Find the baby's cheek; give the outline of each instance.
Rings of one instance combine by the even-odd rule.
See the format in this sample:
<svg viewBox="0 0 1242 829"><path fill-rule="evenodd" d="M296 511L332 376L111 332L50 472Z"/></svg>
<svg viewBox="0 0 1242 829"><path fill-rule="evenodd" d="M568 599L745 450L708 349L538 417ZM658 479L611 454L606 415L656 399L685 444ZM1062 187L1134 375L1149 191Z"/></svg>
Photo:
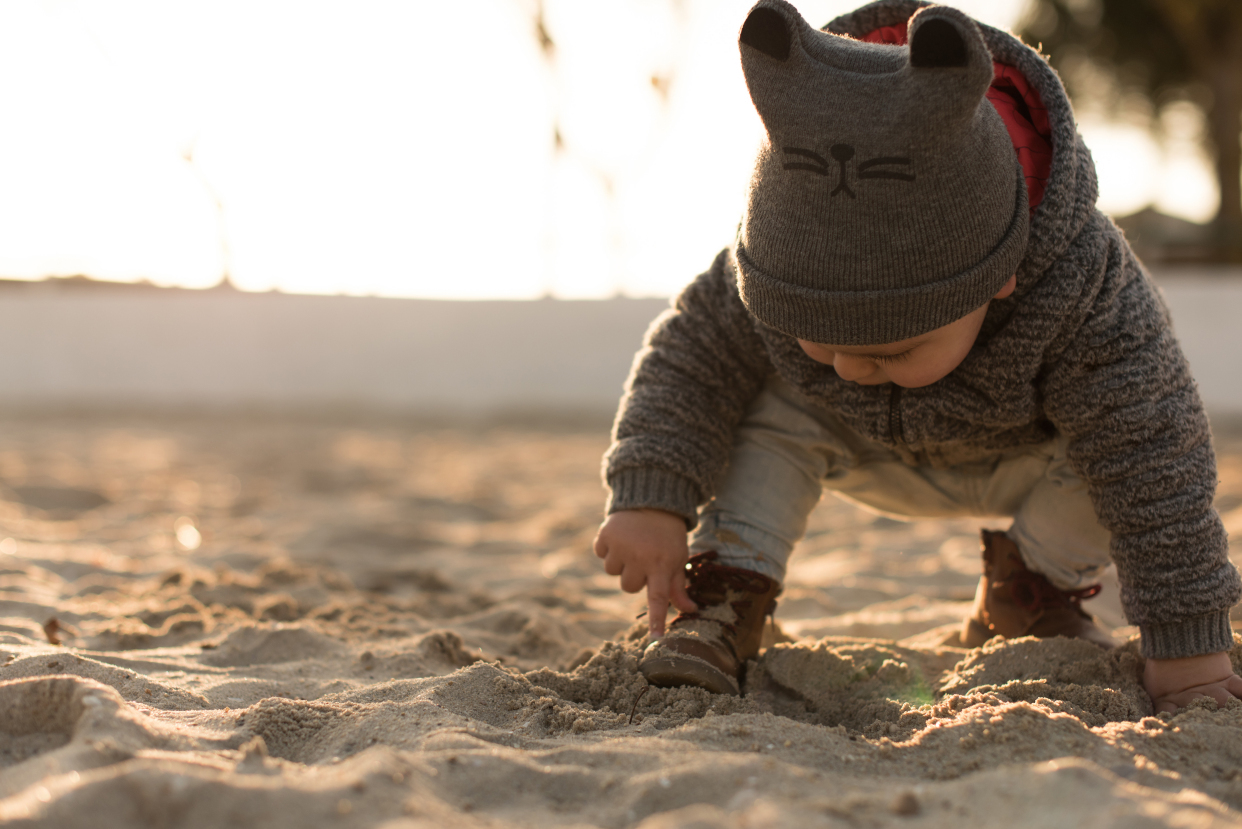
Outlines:
<svg viewBox="0 0 1242 829"><path fill-rule="evenodd" d="M816 344L801 340L798 340L800 346L806 355L817 362L827 365L832 365L835 358L835 353Z"/></svg>

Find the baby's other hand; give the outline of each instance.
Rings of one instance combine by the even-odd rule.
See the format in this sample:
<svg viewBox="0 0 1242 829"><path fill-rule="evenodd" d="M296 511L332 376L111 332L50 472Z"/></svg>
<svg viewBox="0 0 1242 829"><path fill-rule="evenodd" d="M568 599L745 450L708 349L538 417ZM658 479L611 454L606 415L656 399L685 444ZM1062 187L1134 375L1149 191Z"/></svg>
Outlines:
<svg viewBox="0 0 1242 829"><path fill-rule="evenodd" d="M1144 670L1143 683L1152 700L1156 713L1175 712L1195 699L1209 696L1223 706L1229 699L1242 696L1242 678L1234 673L1228 653L1221 652L1179 659L1148 659Z"/></svg>
<svg viewBox="0 0 1242 829"><path fill-rule="evenodd" d="M682 611L691 612L698 608L686 593L684 570L688 557L687 531L684 519L678 515L657 509L639 509L614 511L603 523L594 541L594 553L604 561L605 571L610 575L621 577L621 587L626 592L635 593L647 586L649 629L653 638L663 635L669 601Z"/></svg>

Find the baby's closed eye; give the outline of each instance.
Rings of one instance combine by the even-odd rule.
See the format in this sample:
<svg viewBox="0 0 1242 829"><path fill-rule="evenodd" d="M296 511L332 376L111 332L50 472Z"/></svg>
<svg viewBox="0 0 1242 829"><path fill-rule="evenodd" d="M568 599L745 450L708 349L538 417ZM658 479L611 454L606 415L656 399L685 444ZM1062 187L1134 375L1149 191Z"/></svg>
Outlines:
<svg viewBox="0 0 1242 829"><path fill-rule="evenodd" d="M913 349L895 354L887 355L869 355L869 359L881 365L898 363L903 362L909 359L912 353Z"/></svg>

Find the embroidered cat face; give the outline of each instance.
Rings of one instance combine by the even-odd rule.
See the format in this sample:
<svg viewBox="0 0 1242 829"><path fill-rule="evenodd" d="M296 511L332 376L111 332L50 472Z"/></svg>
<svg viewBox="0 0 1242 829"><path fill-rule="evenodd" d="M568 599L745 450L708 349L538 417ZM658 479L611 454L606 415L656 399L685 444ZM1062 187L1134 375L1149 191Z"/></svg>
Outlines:
<svg viewBox="0 0 1242 829"><path fill-rule="evenodd" d="M911 159L907 157L880 156L863 161L857 165L853 175L858 179L885 179L903 181L915 181L915 174L908 171L912 164ZM834 173L826 159L812 150L795 147L782 147L786 160L783 165L784 170L803 170L825 177L832 177ZM831 146L829 153L838 165L836 175L838 183L830 195L835 196L842 193L852 198L858 198L849 185L847 165L856 155L855 148L848 144L838 143ZM810 160L806 161L788 160L789 158Z"/></svg>

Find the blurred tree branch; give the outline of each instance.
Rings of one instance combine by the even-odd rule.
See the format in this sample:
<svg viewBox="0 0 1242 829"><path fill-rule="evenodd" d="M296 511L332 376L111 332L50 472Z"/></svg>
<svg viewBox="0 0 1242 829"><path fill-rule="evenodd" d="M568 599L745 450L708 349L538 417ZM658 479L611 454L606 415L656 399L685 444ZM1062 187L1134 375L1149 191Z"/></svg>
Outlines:
<svg viewBox="0 0 1242 829"><path fill-rule="evenodd" d="M1031 0L1018 34L1029 43L1037 44L1062 75L1073 94L1099 95L1101 81L1112 90L1114 103L1126 94L1139 94L1152 104L1153 115L1174 101L1189 101L1204 110L1208 126L1203 142L1214 160L1221 199L1213 230L1223 259L1242 263L1242 0Z"/></svg>
<svg viewBox="0 0 1242 829"><path fill-rule="evenodd" d="M687 0L655 0L647 12L663 7L671 12L674 45L667 63L659 62L643 75L644 82L659 103L661 117L646 139L638 143L643 151L621 169L593 158L589 147L583 147L567 137L565 103L557 95L552 114L551 135L555 156L563 160L569 158L596 177L609 205L614 262L619 268L624 240L618 193L624 178L648 165L658 150L671 117L671 93L677 81L680 65L685 58L689 11ZM555 23L549 24L548 6L552 0L519 0L530 16L532 34L549 73L550 82L556 87L560 76L567 76L571 70L564 62L564 53L558 47ZM548 231L550 242L556 233L549 217Z"/></svg>

